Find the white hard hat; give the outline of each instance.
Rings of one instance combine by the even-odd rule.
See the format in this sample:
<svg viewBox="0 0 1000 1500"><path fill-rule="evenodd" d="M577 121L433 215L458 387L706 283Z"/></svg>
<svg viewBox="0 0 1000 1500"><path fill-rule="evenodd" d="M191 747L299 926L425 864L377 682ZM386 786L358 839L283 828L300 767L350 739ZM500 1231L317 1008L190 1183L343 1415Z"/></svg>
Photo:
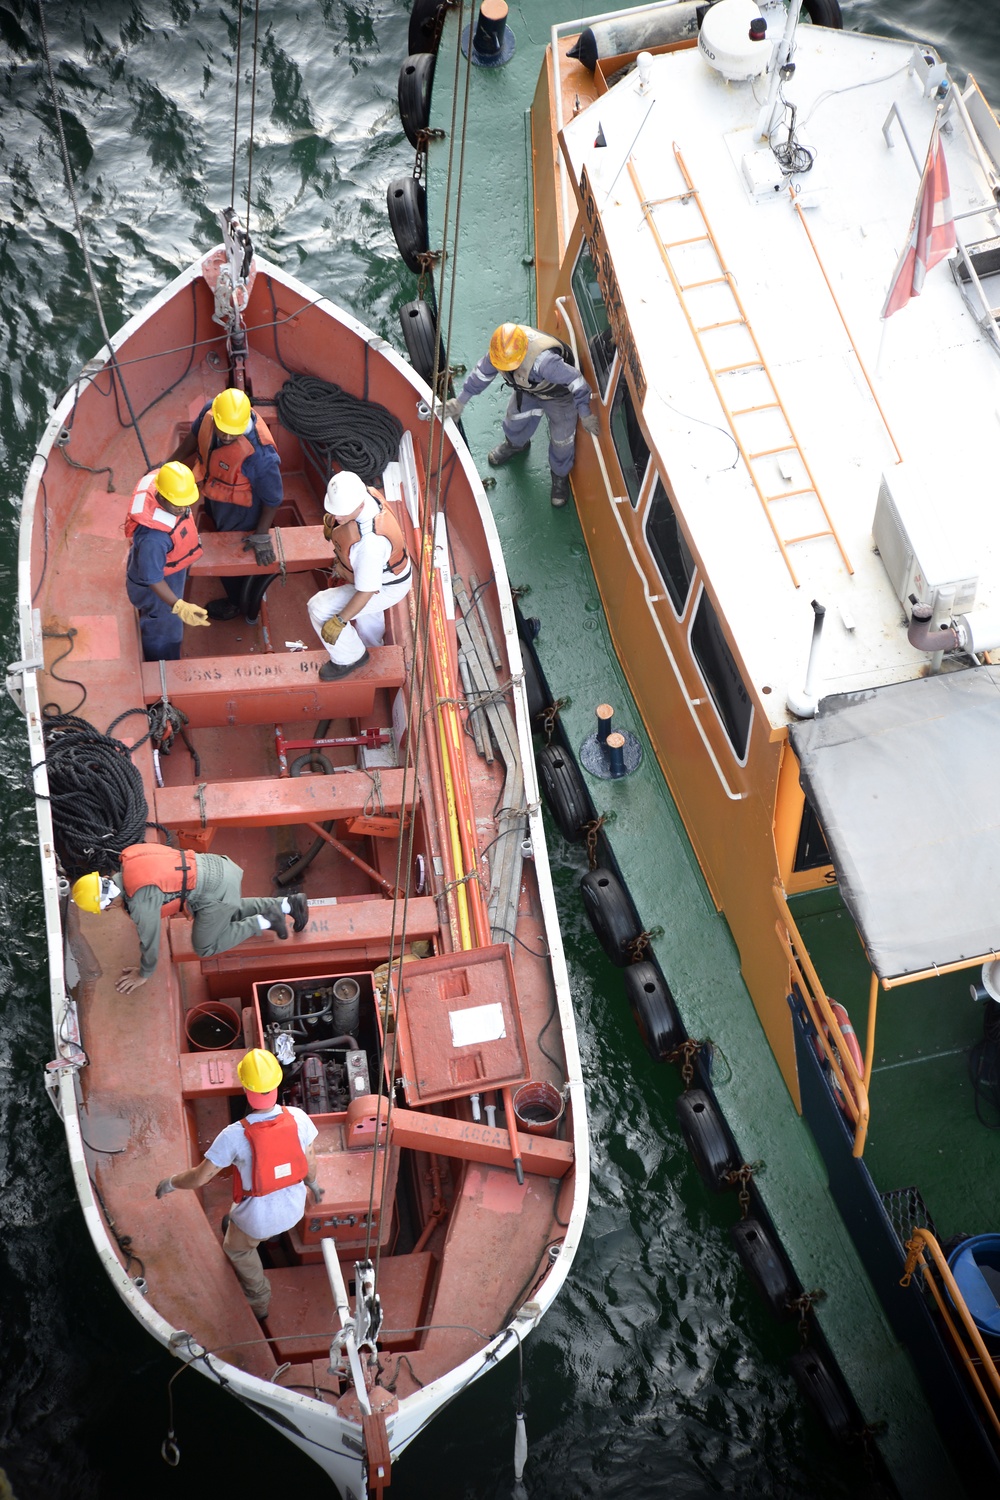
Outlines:
<svg viewBox="0 0 1000 1500"><path fill-rule="evenodd" d="M368 491L360 477L352 472L342 471L333 476L327 488L324 501L324 511L334 517L344 517L352 514L367 497Z"/></svg>

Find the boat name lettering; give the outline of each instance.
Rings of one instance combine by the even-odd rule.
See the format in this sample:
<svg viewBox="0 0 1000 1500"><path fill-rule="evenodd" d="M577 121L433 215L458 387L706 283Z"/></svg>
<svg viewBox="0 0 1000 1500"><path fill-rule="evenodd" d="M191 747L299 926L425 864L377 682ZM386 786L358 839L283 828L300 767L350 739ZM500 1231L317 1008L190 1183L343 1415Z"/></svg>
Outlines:
<svg viewBox="0 0 1000 1500"><path fill-rule="evenodd" d="M603 228L587 172L584 167L580 180L580 195L587 226L585 235L618 350L630 373L639 405L645 401L646 381L628 319L623 307L620 289L605 239Z"/></svg>

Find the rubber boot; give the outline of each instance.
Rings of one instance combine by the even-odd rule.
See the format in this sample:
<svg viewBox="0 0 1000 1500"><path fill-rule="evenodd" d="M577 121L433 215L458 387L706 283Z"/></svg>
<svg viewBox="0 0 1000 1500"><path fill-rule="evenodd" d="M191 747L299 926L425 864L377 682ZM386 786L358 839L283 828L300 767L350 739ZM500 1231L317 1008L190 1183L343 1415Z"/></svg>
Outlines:
<svg viewBox="0 0 1000 1500"><path fill-rule="evenodd" d="M505 438L500 444L488 453L488 463L493 467L500 467L519 454L527 452L530 443L520 447L515 447Z"/></svg>
<svg viewBox="0 0 1000 1500"><path fill-rule="evenodd" d="M569 495L569 485L568 476L558 475L551 471L551 492L550 496L552 507L561 508L566 505Z"/></svg>

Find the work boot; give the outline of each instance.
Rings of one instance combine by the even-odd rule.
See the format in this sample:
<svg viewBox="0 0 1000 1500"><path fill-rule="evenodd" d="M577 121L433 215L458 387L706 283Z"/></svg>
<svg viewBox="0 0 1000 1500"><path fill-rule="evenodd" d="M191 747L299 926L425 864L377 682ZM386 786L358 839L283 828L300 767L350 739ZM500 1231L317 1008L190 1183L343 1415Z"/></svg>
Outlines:
<svg viewBox="0 0 1000 1500"><path fill-rule="evenodd" d="M209 601L206 607L206 611L210 619L216 622L222 622L229 621L235 618L238 612L237 606L227 598L223 597Z"/></svg>
<svg viewBox="0 0 1000 1500"><path fill-rule="evenodd" d="M288 897L293 923L293 932L298 933L304 930L309 920L308 902L304 894L296 893Z"/></svg>
<svg viewBox="0 0 1000 1500"><path fill-rule="evenodd" d="M288 929L285 914L279 910L268 919L272 929L280 940L285 940L288 936Z"/></svg>
<svg viewBox="0 0 1000 1500"><path fill-rule="evenodd" d="M339 680L364 665L369 659L369 653L366 648L363 654L357 661L344 665L336 664L330 661L321 666L318 673L320 681L327 682Z"/></svg>
<svg viewBox="0 0 1000 1500"><path fill-rule="evenodd" d="M552 507L561 508L566 505L569 495L569 485L568 476L559 475L551 471L551 491L550 495Z"/></svg>
<svg viewBox="0 0 1000 1500"><path fill-rule="evenodd" d="M530 442L520 447L513 446L505 437L500 444L488 453L488 463L493 467L500 467L519 454L525 453L530 446Z"/></svg>

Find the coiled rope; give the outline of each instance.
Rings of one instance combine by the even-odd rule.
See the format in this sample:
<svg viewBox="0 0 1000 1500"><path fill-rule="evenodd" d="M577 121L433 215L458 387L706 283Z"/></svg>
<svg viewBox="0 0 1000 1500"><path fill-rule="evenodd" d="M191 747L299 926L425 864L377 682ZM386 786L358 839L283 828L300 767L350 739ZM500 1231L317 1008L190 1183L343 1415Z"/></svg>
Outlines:
<svg viewBox="0 0 1000 1500"><path fill-rule="evenodd" d="M132 761L128 745L97 730L91 723L72 715L58 715L42 720L56 849L66 877L72 881L92 871L109 876L119 865L122 848L144 841L148 815L141 774Z"/></svg>
<svg viewBox="0 0 1000 1500"><path fill-rule="evenodd" d="M284 427L299 437L326 481L335 466L356 473L367 485L379 481L387 464L396 459L402 435L402 425L384 406L351 395L332 383L309 375L292 375L277 393L276 402L279 419Z"/></svg>

